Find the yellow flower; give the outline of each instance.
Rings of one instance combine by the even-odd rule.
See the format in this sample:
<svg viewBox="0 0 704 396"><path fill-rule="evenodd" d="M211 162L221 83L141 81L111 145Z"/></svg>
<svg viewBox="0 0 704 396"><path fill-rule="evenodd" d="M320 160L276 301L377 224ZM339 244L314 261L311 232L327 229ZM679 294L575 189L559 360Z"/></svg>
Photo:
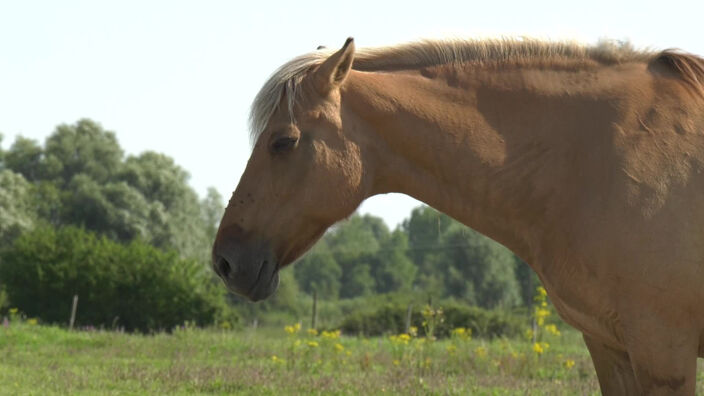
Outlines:
<svg viewBox="0 0 704 396"><path fill-rule="evenodd" d="M559 330L557 329L556 325L552 324L547 324L549 325L545 325L544 328L547 332L556 336L560 336L561 334Z"/></svg>
<svg viewBox="0 0 704 396"><path fill-rule="evenodd" d="M38 321L36 318L32 318L27 320L27 324L32 325L30 326L34 326L37 325Z"/></svg>
<svg viewBox="0 0 704 396"><path fill-rule="evenodd" d="M393 344L398 344L407 345L412 337L410 335L403 333L405 334L394 335L390 335L390 339Z"/></svg>
<svg viewBox="0 0 704 396"><path fill-rule="evenodd" d="M318 342L314 341L308 341L307 344L309 347L314 348L318 347L319 346Z"/></svg>
<svg viewBox="0 0 704 396"><path fill-rule="evenodd" d="M542 308L536 308L534 312L534 314L536 321L539 326L543 326L546 318L550 315L550 311L546 309Z"/></svg>
<svg viewBox="0 0 704 396"><path fill-rule="evenodd" d="M341 352L345 349L343 345L339 343L336 343L334 346L334 347L337 352Z"/></svg>
<svg viewBox="0 0 704 396"><path fill-rule="evenodd" d="M307 333L312 336L316 336L318 335L318 331L316 329L312 328L311 328L307 330Z"/></svg>
<svg viewBox="0 0 704 396"><path fill-rule="evenodd" d="M534 343L533 347L532 348L535 353L539 355L541 355L544 351L544 350L540 344L541 343Z"/></svg>
<svg viewBox="0 0 704 396"><path fill-rule="evenodd" d="M410 326L409 329L409 335L413 337L416 337L418 333L418 330L416 326Z"/></svg>
<svg viewBox="0 0 704 396"><path fill-rule="evenodd" d="M460 327L452 330L452 336L463 340L467 340L471 338L471 329L463 328L464 327Z"/></svg>
<svg viewBox="0 0 704 396"><path fill-rule="evenodd" d="M340 337L341 331L339 330L335 330L333 331L323 331L321 334L321 336L325 339L337 339Z"/></svg>
<svg viewBox="0 0 704 396"><path fill-rule="evenodd" d="M564 366L568 369L572 369L574 367L575 363L575 361L571 359L567 359L564 363Z"/></svg>
<svg viewBox="0 0 704 396"><path fill-rule="evenodd" d="M539 286L537 289L538 292L541 297L546 297L547 295L547 293L543 286Z"/></svg>
<svg viewBox="0 0 704 396"><path fill-rule="evenodd" d="M18 310L18 308L10 308L9 311L10 315L12 315L17 314Z"/></svg>
<svg viewBox="0 0 704 396"><path fill-rule="evenodd" d="M301 328L301 324L299 323L294 324L296 325L286 326L284 328L285 332L292 335L297 333L300 329Z"/></svg>
<svg viewBox="0 0 704 396"><path fill-rule="evenodd" d="M487 350L485 347L481 346L480 346L476 348L474 352L480 358L485 358L487 355Z"/></svg>
<svg viewBox="0 0 704 396"><path fill-rule="evenodd" d="M454 354L456 351L457 347L454 345L451 344L446 347L447 352L451 355L455 355Z"/></svg>
<svg viewBox="0 0 704 396"><path fill-rule="evenodd" d="M397 366L400 365L400 361L397 359L396 359L392 361L393 365Z"/></svg>
<svg viewBox="0 0 704 396"><path fill-rule="evenodd" d="M549 347L549 344L545 342L541 342L539 343L535 342L532 348L535 353L539 355L543 354Z"/></svg>

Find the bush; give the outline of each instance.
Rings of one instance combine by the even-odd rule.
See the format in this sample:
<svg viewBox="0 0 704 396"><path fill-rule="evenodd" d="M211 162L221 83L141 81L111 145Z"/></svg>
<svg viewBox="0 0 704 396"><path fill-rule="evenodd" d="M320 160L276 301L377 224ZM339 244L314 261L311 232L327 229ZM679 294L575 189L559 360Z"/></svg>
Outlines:
<svg viewBox="0 0 704 396"><path fill-rule="evenodd" d="M124 245L75 227L55 229L46 225L18 237L10 247L0 253L0 279L12 304L28 315L52 323L67 323L74 294L79 296L76 323L80 325L121 326L128 330L142 331L168 329L188 321L203 325L212 323L218 319L227 317L224 311L223 288L214 282L211 274L202 263L180 258L175 251L164 252L138 240Z"/></svg>
<svg viewBox="0 0 704 396"><path fill-rule="evenodd" d="M510 337L522 334L530 321L527 315L499 310L487 310L477 307L463 305L453 302L446 302L437 304L436 308L441 307L443 311L444 321L435 328L434 335L438 337L448 337L454 328L462 327L471 329L474 336L483 338ZM339 327L347 334L359 334L367 336L377 336L385 334L399 334L405 331L405 324L407 312L407 304L401 304L397 302L389 302L373 308L361 309L351 313L344 319ZM419 334L424 335L423 318L422 314L423 306L417 303L412 309L411 325L417 327Z"/></svg>

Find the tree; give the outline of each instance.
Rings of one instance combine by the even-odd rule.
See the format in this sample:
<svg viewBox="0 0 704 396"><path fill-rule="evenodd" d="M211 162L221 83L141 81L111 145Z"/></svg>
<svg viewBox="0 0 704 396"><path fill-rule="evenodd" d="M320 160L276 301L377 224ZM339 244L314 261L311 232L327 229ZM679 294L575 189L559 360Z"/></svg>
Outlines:
<svg viewBox="0 0 704 396"><path fill-rule="evenodd" d="M106 130L94 121L83 119L73 124L61 124L47 139L43 148L35 141L19 137L3 157L5 167L24 176L32 185L33 204L38 218L55 226L76 225L109 237L117 241L126 242L139 238L161 248L178 250L183 257L197 257L204 261L209 259L210 248L216 229L216 218L222 214L222 199L215 190L210 190L203 202L188 184L188 173L167 156L152 151L125 158L114 133Z"/></svg>
<svg viewBox="0 0 704 396"><path fill-rule="evenodd" d="M82 119L73 125L63 124L58 126L53 134L48 137L45 143L44 155L46 163L44 177L54 180L61 186L67 186L76 175L85 174L91 179L100 184L108 182L122 167L123 152L113 132L104 130L100 124L88 119Z"/></svg>
<svg viewBox="0 0 704 396"><path fill-rule="evenodd" d="M428 206L420 206L412 210L410 217L403 222L402 228L408 236L409 249L408 255L415 265L417 269L415 284L420 289L432 295L438 296L444 294L444 276L436 267L438 261L435 257L440 253L442 237L450 225L456 222L448 216Z"/></svg>
<svg viewBox="0 0 704 396"><path fill-rule="evenodd" d="M208 240L214 240L216 236L219 224L222 218L224 213L223 198L215 188L209 187L207 190L206 197L202 199L200 204L201 210L201 218L203 222Z"/></svg>
<svg viewBox="0 0 704 396"><path fill-rule="evenodd" d="M471 303L487 308L493 308L499 306L515 306L521 302L520 291L515 274L515 259L513 254L501 245L482 235L457 223L448 228L441 240L443 249L437 258L439 270L445 274L446 293L451 296L460 297Z"/></svg>
<svg viewBox="0 0 704 396"><path fill-rule="evenodd" d="M375 254L379 251L382 242L389 238L389 231L382 219L369 215L361 216L355 213L344 222L340 223L325 237L333 257L342 270L340 297L347 298L371 294L376 288L376 282L371 272Z"/></svg>
<svg viewBox="0 0 704 396"><path fill-rule="evenodd" d="M539 279L534 271L530 266L517 256L514 256L515 260L515 273L520 289L520 295L524 306L531 306L534 302L534 298L536 287L541 284Z"/></svg>
<svg viewBox="0 0 704 396"><path fill-rule="evenodd" d="M293 266L295 278L301 289L307 293L312 295L315 290L320 297L329 300L333 300L338 298L341 286L342 270L330 250L325 239L323 239L314 246L312 250L299 260Z"/></svg>
<svg viewBox="0 0 704 396"><path fill-rule="evenodd" d="M4 137L2 133L0 133L0 170L2 170L5 168L4 159L5 155L5 152L2 146L2 142Z"/></svg>
<svg viewBox="0 0 704 396"><path fill-rule="evenodd" d="M4 155L4 163L6 168L20 174L28 181L33 181L40 180L43 176L44 171L43 156L43 149L35 140L29 139L19 136L12 145L9 150Z"/></svg>
<svg viewBox="0 0 704 396"><path fill-rule="evenodd" d="M0 171L0 246L4 246L23 232L31 228L34 223L36 216L33 210L31 189L31 185L25 179L22 175L6 169Z"/></svg>
<svg viewBox="0 0 704 396"><path fill-rule="evenodd" d="M151 242L160 247L175 247L186 257L209 257L210 245L214 236L212 223L208 224L203 216L203 208L196 193L188 184L188 173L179 166L168 156L149 151L136 156L128 157L117 179L123 181L141 193L146 201L154 205L150 224L155 224L149 231ZM210 198L205 197L208 204L213 205L210 209L210 217L214 216L213 212L217 212L217 203L222 198L212 189Z"/></svg>
<svg viewBox="0 0 704 396"><path fill-rule="evenodd" d="M135 238L151 240L152 236L149 228L155 225L150 222L151 206L138 191L132 188L125 183L114 183L100 184L86 174L79 174L72 178L68 186L68 190L63 193L63 202L62 223L76 225L101 234L121 242L128 242Z"/></svg>
<svg viewBox="0 0 704 396"><path fill-rule="evenodd" d="M386 293L410 289L415 279L417 268L407 255L408 249L408 237L406 233L399 229L390 233L389 237L382 241L379 249L374 257L371 269L371 273L375 280L376 288L376 293Z"/></svg>

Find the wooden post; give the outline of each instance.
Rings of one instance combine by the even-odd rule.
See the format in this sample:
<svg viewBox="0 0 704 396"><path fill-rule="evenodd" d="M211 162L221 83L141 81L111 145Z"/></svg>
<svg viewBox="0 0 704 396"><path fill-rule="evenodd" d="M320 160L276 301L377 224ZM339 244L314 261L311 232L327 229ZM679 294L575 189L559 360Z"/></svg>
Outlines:
<svg viewBox="0 0 704 396"><path fill-rule="evenodd" d="M313 329L317 329L317 290L313 289L313 296L312 315L311 328Z"/></svg>
<svg viewBox="0 0 704 396"><path fill-rule="evenodd" d="M411 321L412 311L412 303L411 303L408 305L406 318L405 325L405 332L406 334L410 334Z"/></svg>
<svg viewBox="0 0 704 396"><path fill-rule="evenodd" d="M69 325L69 330L72 330L74 326L76 313L77 309L78 299L78 295L74 295L73 298L72 308L71 313Z"/></svg>

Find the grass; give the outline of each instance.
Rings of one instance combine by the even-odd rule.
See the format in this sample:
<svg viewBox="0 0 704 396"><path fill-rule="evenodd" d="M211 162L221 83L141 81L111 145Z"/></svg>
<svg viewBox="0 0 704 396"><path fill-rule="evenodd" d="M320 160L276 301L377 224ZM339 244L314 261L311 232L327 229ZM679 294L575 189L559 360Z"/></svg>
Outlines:
<svg viewBox="0 0 704 396"><path fill-rule="evenodd" d="M550 345L538 355L532 343L522 339L477 340L458 332L450 339L431 341L406 335L369 339L341 336L334 332L311 334L294 325L287 328L231 331L185 327L168 334L141 335L104 331L74 331L15 320L8 325L0 325L0 394L27 395L130 395L134 394L205 395L243 394L262 395L314 394L349 395L369 394L438 395L570 395L598 395L598 384L586 350L578 333L571 330L549 340ZM698 392L704 391L700 382Z"/></svg>

